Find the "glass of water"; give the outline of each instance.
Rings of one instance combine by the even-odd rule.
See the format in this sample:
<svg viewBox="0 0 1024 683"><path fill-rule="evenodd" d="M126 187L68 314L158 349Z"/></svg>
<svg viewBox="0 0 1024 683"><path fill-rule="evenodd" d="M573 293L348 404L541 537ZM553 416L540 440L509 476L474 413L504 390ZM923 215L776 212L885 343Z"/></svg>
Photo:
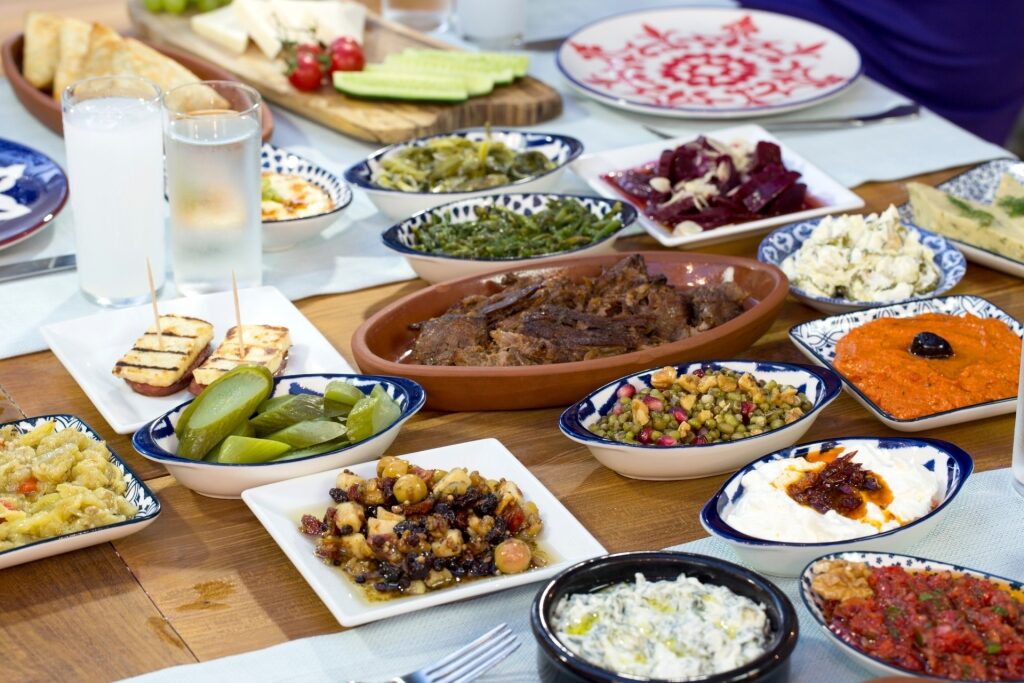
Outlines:
<svg viewBox="0 0 1024 683"><path fill-rule="evenodd" d="M72 84L61 94L63 126L75 234L77 267L81 289L86 297L95 303L106 306L123 306L143 303L149 299L146 260L151 262L155 288L162 288L165 277L165 221L162 132L159 87L147 79L125 76L86 79Z"/></svg>
<svg viewBox="0 0 1024 683"><path fill-rule="evenodd" d="M487 49L500 49L513 47L522 43L526 29L527 17L527 0L457 0L456 18L459 34L465 39Z"/></svg>
<svg viewBox="0 0 1024 683"><path fill-rule="evenodd" d="M188 295L231 289L231 273L235 273L239 287L259 286L262 280L261 181L261 97L254 89L236 82L208 81L176 87L164 95L164 143L166 158L167 194L169 199L174 281L179 292Z"/></svg>

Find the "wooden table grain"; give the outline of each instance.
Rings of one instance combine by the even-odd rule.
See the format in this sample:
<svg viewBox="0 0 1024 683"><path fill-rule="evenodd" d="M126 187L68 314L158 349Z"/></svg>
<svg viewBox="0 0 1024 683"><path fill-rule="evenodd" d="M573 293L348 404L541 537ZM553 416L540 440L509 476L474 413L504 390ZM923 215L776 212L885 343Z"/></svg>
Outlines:
<svg viewBox="0 0 1024 683"><path fill-rule="evenodd" d="M163 515L143 531L118 541L0 571L0 638L4 681L55 680L102 681L266 647L286 640L339 631L340 627L241 501L206 499L179 485L162 467L136 456L127 437L115 435L61 364L48 351L0 361L0 422L20 414L72 413L87 420L150 486L163 503ZM557 428L558 409L486 413L419 413L402 431L389 453L403 454L484 437L497 437L567 506L609 551L661 548L704 536L696 515L701 505L722 483L724 476L681 482L645 482L625 479L597 464L584 448L562 437ZM427 285L420 280L345 294L307 298L296 305L347 359L352 360L350 338L357 326L378 308ZM974 456L978 470L1009 466L1013 416L1005 416L976 423L933 430L928 435L957 442ZM122 3L115 0L5 0L0 5L0 35L20 30L23 12L44 4L47 9L106 22L123 31L128 26ZM1017 317L1024 317L1024 282L970 263L966 276L953 292L984 296ZM853 434L894 435L844 393L818 420L806 436L807 440ZM792 325L820 316L817 312L789 299L771 330L741 357L793 361L803 360L786 335ZM902 182L868 184L856 189L873 211L906 200ZM760 237L698 250L754 257ZM647 236L619 240L619 250L660 248ZM953 169L915 178L934 185L959 170Z"/></svg>

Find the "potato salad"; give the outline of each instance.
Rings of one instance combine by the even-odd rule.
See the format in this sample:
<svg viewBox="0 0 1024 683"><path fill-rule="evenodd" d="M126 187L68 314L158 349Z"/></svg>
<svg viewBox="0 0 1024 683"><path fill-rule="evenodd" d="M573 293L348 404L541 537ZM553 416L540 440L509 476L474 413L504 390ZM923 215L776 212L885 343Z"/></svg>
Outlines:
<svg viewBox="0 0 1024 683"><path fill-rule="evenodd" d="M553 611L553 629L560 641L572 651L592 664L620 674L678 681L700 678L738 668L752 661L767 650L770 634L768 616L763 606L724 587L705 584L682 573L676 580L649 581L638 572L633 583L618 584L596 593L573 594L562 598Z"/></svg>
<svg viewBox="0 0 1024 683"><path fill-rule="evenodd" d="M797 251L784 260L781 267L794 286L811 295L855 301L880 302L900 301L935 290L939 283L940 274L931 249L920 242L919 233L904 226L895 207L891 205L884 213L865 215L843 215L824 218Z"/></svg>

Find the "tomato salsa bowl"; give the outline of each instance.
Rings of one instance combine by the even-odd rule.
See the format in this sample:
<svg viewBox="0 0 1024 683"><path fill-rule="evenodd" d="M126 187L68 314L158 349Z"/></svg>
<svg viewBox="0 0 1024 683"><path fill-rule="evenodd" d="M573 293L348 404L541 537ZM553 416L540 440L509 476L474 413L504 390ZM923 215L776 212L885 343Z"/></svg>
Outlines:
<svg viewBox="0 0 1024 683"><path fill-rule="evenodd" d="M938 680L994 680L1019 682L1024 679L1024 631L1021 620L1024 586L1021 582L980 571L908 555L874 552L844 552L825 555L809 563L800 576L799 592L809 614L848 657L878 676L920 676ZM841 585L837 588L815 582L821 574L855 571L867 577L868 588L858 595ZM881 627L888 635L873 637Z"/></svg>

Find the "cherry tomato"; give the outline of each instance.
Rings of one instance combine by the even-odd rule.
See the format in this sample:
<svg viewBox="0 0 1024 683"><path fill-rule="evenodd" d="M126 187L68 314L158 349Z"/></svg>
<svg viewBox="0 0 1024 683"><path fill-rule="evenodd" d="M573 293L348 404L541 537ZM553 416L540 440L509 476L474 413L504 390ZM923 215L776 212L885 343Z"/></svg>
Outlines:
<svg viewBox="0 0 1024 683"><path fill-rule="evenodd" d="M303 91L313 91L319 88L323 79L323 74L319 64L316 60L301 62L295 66L288 75L289 82L297 89Z"/></svg>
<svg viewBox="0 0 1024 683"><path fill-rule="evenodd" d="M299 44L295 49L296 59L298 61L302 60L305 56L311 56L317 59L325 52L321 45L314 43Z"/></svg>
<svg viewBox="0 0 1024 683"><path fill-rule="evenodd" d="M342 36L331 43L330 50L331 59L329 71L360 71L364 68L365 60L362 49L358 42L348 36Z"/></svg>

